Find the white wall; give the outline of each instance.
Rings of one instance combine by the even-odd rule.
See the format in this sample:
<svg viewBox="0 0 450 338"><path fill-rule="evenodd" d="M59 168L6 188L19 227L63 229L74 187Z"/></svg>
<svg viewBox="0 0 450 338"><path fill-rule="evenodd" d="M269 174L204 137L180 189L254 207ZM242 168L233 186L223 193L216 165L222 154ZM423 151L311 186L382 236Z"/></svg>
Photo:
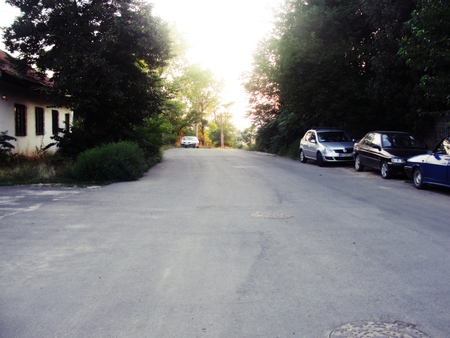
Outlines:
<svg viewBox="0 0 450 338"><path fill-rule="evenodd" d="M47 101L37 93L26 90L20 86L12 85L0 80L0 132L6 131L9 136L17 137L17 141L11 141L15 148L13 152L28 155L35 153L36 149L54 142L50 137L52 136L52 110L59 110L59 128L65 128L65 114L70 113L70 122L73 123L73 113L66 108L50 108L54 103ZM27 136L15 136L15 120L14 105L18 103L27 107ZM44 135L36 135L35 107L40 107L44 109ZM52 147L49 151L55 151L57 147ZM2 98L6 95L6 99Z"/></svg>

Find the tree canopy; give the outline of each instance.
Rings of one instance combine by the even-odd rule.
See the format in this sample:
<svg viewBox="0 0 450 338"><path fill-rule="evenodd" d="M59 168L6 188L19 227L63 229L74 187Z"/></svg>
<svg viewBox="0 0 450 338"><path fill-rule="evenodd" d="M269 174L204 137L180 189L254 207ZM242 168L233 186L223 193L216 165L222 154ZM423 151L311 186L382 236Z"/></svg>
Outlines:
<svg viewBox="0 0 450 338"><path fill-rule="evenodd" d="M409 34L405 35L402 40L402 45L400 49L399 54L406 60L406 64L411 67L418 80L416 83L417 89L421 95L418 99L416 103L421 112L437 112L450 108L450 73L449 69L450 59L450 22L448 19L450 15L450 2L441 0L420 0L418 8L413 11L411 18L406 25Z"/></svg>
<svg viewBox="0 0 450 338"><path fill-rule="evenodd" d="M297 142L307 129L313 127L338 127L347 129L355 137L360 137L371 129L400 129L422 133L424 112L448 110L449 53L449 26L448 22L449 6L445 1L437 0L286 0L276 17L274 31L260 42L253 58L253 69L247 76L245 86L250 98L248 115L259 128L257 139L260 148L275 152Z"/></svg>
<svg viewBox="0 0 450 338"><path fill-rule="evenodd" d="M24 68L34 68L43 76L49 76L53 84L47 91L48 95L58 99L59 104L73 109L76 119L72 132L74 138L88 147L97 144L133 138L135 127L143 124L146 118L160 114L163 101L161 93L161 81L158 69L165 65L170 56L171 45L167 25L152 13L152 6L141 0L97 0L93 1L77 0L7 0L7 3L19 8L22 13L9 28L5 29L5 44L10 51L19 53L19 63Z"/></svg>

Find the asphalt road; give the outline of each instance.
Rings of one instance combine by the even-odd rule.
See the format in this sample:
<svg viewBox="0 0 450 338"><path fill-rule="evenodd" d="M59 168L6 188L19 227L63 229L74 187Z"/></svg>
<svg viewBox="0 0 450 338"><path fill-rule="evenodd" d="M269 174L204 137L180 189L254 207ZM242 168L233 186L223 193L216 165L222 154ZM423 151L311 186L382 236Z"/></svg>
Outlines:
<svg viewBox="0 0 450 338"><path fill-rule="evenodd" d="M287 337L328 338L335 329L349 323L409 323L425 335L419 337L450 338L450 189L432 189L419 191L403 179L384 180L375 172L356 173L351 166L320 167L265 154L234 150L174 149L166 152L162 163L153 168L141 180L88 189L40 187L0 187L0 337Z"/></svg>

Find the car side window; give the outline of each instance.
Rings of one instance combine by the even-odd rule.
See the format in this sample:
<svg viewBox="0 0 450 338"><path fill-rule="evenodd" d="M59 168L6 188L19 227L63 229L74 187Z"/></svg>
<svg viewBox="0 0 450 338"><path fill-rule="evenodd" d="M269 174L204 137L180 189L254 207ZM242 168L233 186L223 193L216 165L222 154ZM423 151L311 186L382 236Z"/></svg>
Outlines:
<svg viewBox="0 0 450 338"><path fill-rule="evenodd" d="M381 143L380 134L373 134L372 145L372 146L381 147Z"/></svg>
<svg viewBox="0 0 450 338"><path fill-rule="evenodd" d="M364 144L368 146L371 146L372 144L372 142L374 134L372 133L367 135L366 136L364 140Z"/></svg>
<svg viewBox="0 0 450 338"><path fill-rule="evenodd" d="M443 140L436 150L436 154L443 154L450 155L450 139L448 138L447 138Z"/></svg>
<svg viewBox="0 0 450 338"><path fill-rule="evenodd" d="M309 133L307 137L307 139L310 143L311 141L316 139L315 136L314 132L313 131L309 132Z"/></svg>

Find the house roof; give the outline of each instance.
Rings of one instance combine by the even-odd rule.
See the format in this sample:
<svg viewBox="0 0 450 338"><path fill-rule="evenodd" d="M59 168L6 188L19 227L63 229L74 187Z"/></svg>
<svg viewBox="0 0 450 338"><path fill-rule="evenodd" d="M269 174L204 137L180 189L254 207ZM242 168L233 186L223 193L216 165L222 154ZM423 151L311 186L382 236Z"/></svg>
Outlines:
<svg viewBox="0 0 450 338"><path fill-rule="evenodd" d="M25 73L21 72L17 70L14 64L10 60L14 58L4 51L0 49L0 78L10 82L13 82L27 87L30 89L36 89L42 87L47 87L52 85L51 81L47 78L43 79L34 71L30 70Z"/></svg>

